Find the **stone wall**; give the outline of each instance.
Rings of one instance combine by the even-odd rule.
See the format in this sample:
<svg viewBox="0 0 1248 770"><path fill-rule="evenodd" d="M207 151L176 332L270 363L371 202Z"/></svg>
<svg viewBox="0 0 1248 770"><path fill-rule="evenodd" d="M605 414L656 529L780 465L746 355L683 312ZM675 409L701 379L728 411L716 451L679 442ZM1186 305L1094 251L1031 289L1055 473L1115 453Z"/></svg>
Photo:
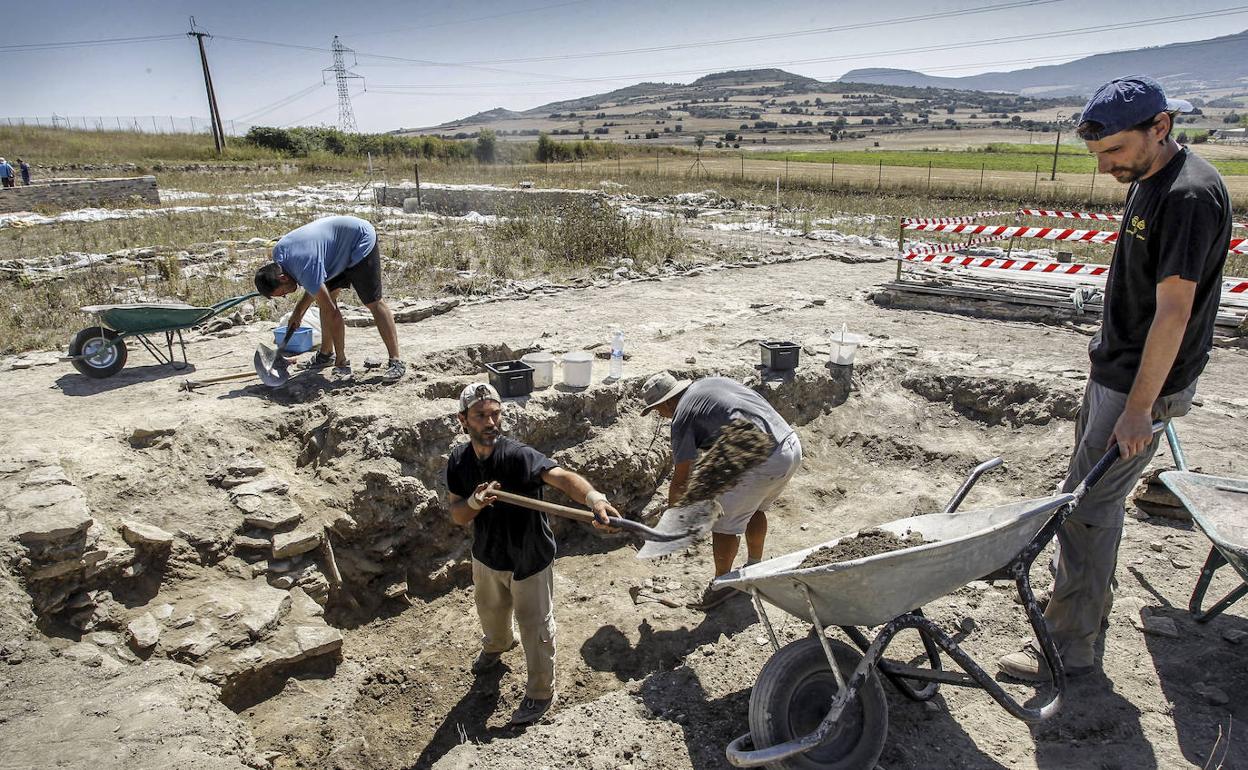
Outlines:
<svg viewBox="0 0 1248 770"><path fill-rule="evenodd" d="M422 185L418 194L415 185L374 187L375 200L380 205L400 207L409 212L428 211L444 215L461 216L473 211L486 215L507 215L521 212L551 210L581 202L586 203L602 200L598 192L583 190L547 190L474 187L455 187L439 185Z"/></svg>
<svg viewBox="0 0 1248 770"><path fill-rule="evenodd" d="M109 178L57 181L0 189L0 212L26 211L51 208L66 210L134 200L156 204L160 203L156 179L153 175L129 178Z"/></svg>

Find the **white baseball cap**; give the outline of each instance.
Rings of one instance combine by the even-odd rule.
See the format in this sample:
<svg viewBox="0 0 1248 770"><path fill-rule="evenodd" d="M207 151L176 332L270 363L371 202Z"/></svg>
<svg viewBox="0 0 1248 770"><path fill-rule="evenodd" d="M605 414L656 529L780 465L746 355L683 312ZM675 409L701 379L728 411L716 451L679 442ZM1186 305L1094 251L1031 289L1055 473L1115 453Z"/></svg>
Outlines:
<svg viewBox="0 0 1248 770"><path fill-rule="evenodd" d="M495 388L487 383L474 383L465 387L462 391L459 398L460 406L460 413L465 412L480 401L491 400L502 403L502 399Z"/></svg>

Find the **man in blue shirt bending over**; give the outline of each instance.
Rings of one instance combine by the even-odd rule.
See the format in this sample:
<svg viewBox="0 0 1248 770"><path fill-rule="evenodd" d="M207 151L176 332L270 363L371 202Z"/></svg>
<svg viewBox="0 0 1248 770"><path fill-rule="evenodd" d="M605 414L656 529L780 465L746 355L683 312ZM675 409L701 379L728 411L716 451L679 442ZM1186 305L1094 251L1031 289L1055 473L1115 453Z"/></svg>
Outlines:
<svg viewBox="0 0 1248 770"><path fill-rule="evenodd" d="M392 313L382 298L381 262L375 228L363 219L351 216L330 216L313 221L288 233L279 240L273 250L273 262L260 268L255 275L256 290L266 297L281 297L300 288L304 291L291 314L286 337L293 334L313 300L318 304L322 327L321 349L303 367L317 371L332 365L334 378L345 379L351 377L351 366L345 354L345 325L336 300L341 289L349 285L372 314L389 356L383 382L395 382L403 376L406 364L399 358L396 326Z"/></svg>

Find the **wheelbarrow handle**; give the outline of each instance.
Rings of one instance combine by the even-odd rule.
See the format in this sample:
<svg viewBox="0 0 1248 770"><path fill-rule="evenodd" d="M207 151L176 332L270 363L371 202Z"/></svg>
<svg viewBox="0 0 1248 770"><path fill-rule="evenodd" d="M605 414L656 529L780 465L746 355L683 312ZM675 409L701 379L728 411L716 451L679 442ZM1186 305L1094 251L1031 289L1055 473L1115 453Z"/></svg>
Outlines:
<svg viewBox="0 0 1248 770"><path fill-rule="evenodd" d="M491 490L489 493L498 499L518 506L585 523L593 523L598 520L591 512L499 490ZM645 539L661 542L672 541L683 537L685 533L668 534L660 532L635 521L609 515L606 525L634 533Z"/></svg>
<svg viewBox="0 0 1248 770"><path fill-rule="evenodd" d="M1119 458L1121 453L1119 445L1115 442L1101 458L1075 489L1072 493L1075 497L1075 503L1082 499L1090 489L1098 483ZM1165 429L1167 423L1163 421L1154 421L1151 430L1154 435Z"/></svg>

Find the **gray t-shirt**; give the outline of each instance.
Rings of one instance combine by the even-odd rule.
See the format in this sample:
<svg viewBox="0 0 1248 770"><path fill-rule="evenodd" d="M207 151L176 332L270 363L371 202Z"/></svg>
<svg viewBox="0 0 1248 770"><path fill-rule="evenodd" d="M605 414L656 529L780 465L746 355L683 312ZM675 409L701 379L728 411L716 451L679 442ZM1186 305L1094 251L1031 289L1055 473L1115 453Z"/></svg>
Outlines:
<svg viewBox="0 0 1248 770"><path fill-rule="evenodd" d="M695 381L682 394L674 414L672 428L672 445L675 463L694 460L698 451L708 448L718 436L723 427L736 418L745 418L770 435L778 446L794 431L766 400L755 391L731 379L720 377L711 377Z"/></svg>

